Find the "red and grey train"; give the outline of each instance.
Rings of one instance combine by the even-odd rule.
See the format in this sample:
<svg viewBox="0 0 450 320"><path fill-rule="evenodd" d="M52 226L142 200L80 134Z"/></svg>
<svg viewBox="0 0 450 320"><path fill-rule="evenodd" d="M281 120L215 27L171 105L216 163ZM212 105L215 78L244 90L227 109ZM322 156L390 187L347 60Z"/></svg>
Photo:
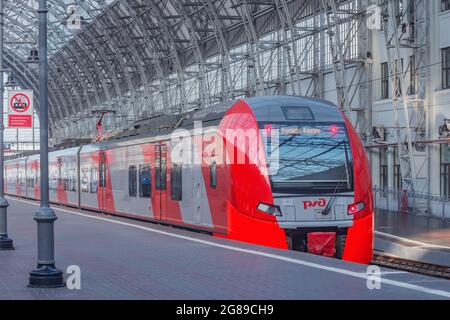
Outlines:
<svg viewBox="0 0 450 320"><path fill-rule="evenodd" d="M373 200L370 169L362 143L347 117L330 102L309 98L285 96L271 96L243 99L187 114L173 125L163 124L151 131L132 137L110 140L94 144L51 152L49 156L49 177L50 201L54 203L209 232L215 236L277 248L309 251L312 243L322 242L322 248L333 246L332 254L345 260L361 263L370 263L373 252ZM40 198L40 184L39 155L6 161L5 166L5 193L36 200Z"/></svg>

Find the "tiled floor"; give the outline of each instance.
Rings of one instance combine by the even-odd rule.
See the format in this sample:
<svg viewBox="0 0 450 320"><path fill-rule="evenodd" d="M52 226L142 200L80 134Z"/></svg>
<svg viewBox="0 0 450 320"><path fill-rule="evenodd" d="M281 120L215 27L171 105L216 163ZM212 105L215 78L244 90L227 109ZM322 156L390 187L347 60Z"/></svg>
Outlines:
<svg viewBox="0 0 450 320"><path fill-rule="evenodd" d="M429 244L450 247L450 221L446 221L436 218L432 218L421 216L416 216L404 213L381 210L377 210L375 218L375 227L377 231L405 238L412 240L424 242Z"/></svg>
<svg viewBox="0 0 450 320"><path fill-rule="evenodd" d="M409 274L383 270L381 290L368 290L366 277L367 266L354 264L297 252L282 251L239 243L174 228L84 212L86 217L54 209L59 217L55 224L57 266L65 271L70 264L81 267L81 290L55 289L27 289L28 273L36 264L36 224L32 216L38 206L26 202L9 199L9 232L17 250L0 252L0 299L249 299L433 299L450 297L450 281ZM97 218L107 218L116 222L101 220ZM67 210L79 213L75 208ZM440 290L438 294L432 290Z"/></svg>

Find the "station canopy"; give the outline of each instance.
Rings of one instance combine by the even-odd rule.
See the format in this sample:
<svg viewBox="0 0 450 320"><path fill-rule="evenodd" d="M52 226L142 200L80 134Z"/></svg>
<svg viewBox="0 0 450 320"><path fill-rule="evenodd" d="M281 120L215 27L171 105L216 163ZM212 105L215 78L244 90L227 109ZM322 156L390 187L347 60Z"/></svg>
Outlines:
<svg viewBox="0 0 450 320"><path fill-rule="evenodd" d="M38 102L38 76L37 72L38 54L38 14L39 0L4 0L4 56L5 70L10 77L8 83L24 88L34 89L37 95L36 102ZM48 54L50 61L50 65L55 66L55 55L74 40L79 29L71 28L70 24L78 14L81 27L90 23L100 14L106 10L113 0L82 0L78 1L68 0L48 0ZM55 96L55 88L50 87L50 102ZM51 79L54 77L54 66L49 69ZM68 79L67 83L74 84ZM36 103L38 111L40 106Z"/></svg>
<svg viewBox="0 0 450 320"><path fill-rule="evenodd" d="M301 22L302 18L312 17L321 6L320 1L294 0L61 0L48 0L49 96L50 128L54 135L60 128L68 128L68 123L93 119L92 110L114 110L115 114L110 123L116 122L122 125L159 113L172 114L203 107L228 99L252 94L261 88L262 82L256 79L267 77L267 85L279 86L279 77L292 77L293 70L300 74L300 62L292 61L292 66L288 65L288 58L277 53L297 49L297 56L305 60L314 60L306 52L313 54L313 50L305 50L313 43L307 39L318 26L313 24L327 19L313 18ZM36 59L38 44L38 0L5 0L5 67L20 87L33 89L38 103L38 70L33 64ZM345 4L358 2L354 1L336 1ZM252 66L256 77L251 75ZM309 41L300 42L302 37Z"/></svg>

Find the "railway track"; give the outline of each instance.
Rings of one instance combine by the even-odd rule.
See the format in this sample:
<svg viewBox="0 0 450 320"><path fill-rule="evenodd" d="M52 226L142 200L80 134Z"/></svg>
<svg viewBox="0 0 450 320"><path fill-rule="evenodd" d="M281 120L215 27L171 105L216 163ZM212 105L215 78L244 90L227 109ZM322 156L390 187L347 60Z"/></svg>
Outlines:
<svg viewBox="0 0 450 320"><path fill-rule="evenodd" d="M442 278L450 280L450 267L448 267L420 262L403 259L391 256L375 254L372 263L373 265L377 265L382 267L386 267L398 270L406 271L433 277Z"/></svg>

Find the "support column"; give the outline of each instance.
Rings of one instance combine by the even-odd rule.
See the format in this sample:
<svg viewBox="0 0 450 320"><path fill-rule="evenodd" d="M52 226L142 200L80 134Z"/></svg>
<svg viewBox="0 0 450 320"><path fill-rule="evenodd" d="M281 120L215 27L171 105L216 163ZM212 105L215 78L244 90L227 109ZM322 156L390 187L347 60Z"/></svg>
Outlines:
<svg viewBox="0 0 450 320"><path fill-rule="evenodd" d="M12 240L8 238L7 225L7 209L9 205L8 201L4 197L4 137L4 67L3 60L4 38L4 1L0 0L0 250L12 250L14 249Z"/></svg>
<svg viewBox="0 0 450 320"><path fill-rule="evenodd" d="M49 205L49 183L48 160L48 73L47 40L47 0L40 0L38 12L39 18L39 83L40 115L40 155L41 189L41 204L33 219L37 222L38 257L37 268L30 272L29 287L48 288L62 287L65 286L62 271L56 268L54 254L54 222L57 218L54 212Z"/></svg>

